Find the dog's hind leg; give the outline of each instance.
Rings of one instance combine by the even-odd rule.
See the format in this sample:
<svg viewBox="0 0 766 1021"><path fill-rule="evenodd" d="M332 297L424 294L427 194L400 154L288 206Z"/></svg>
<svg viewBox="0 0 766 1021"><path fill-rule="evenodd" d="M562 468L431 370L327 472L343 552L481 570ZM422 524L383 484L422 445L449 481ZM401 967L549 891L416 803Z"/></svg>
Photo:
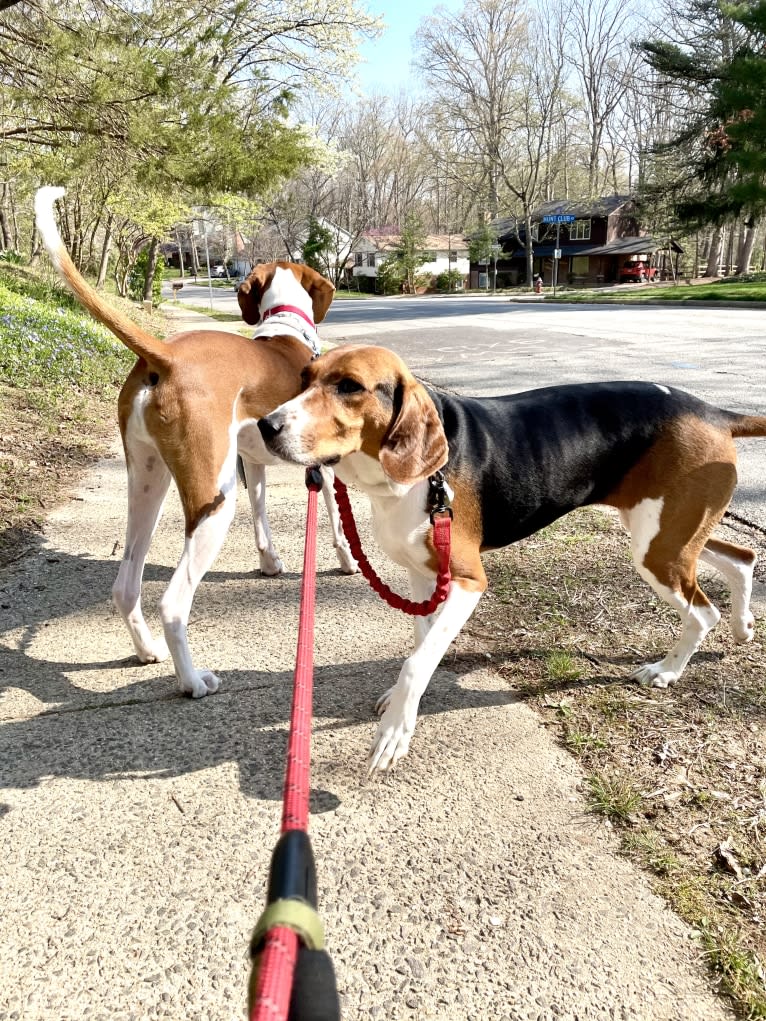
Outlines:
<svg viewBox="0 0 766 1021"><path fill-rule="evenodd" d="M696 567L698 556L707 536L724 510L713 516L707 507L694 519L682 493L679 499L646 499L620 515L630 532L633 558L637 571L666 603L678 611L682 622L682 630L678 642L661 661L644 664L632 673L632 677L643 685L664 688L680 677L689 660L709 632L719 621L720 613L709 601L697 584Z"/></svg>
<svg viewBox="0 0 766 1021"><path fill-rule="evenodd" d="M223 544L234 516L236 505L236 448L232 448L231 455L219 477L220 483L219 497L214 506L197 518L188 508L195 506L209 506L193 500L189 491L182 495L187 519L187 536L183 553L161 602L160 609L167 643L173 659L177 680L182 691L196 698L215 692L220 685L220 680L211 670L194 668L188 643L187 628L193 597L201 580L214 561Z"/></svg>
<svg viewBox="0 0 766 1021"><path fill-rule="evenodd" d="M261 573L268 576L274 576L284 573L284 566L275 549L272 538L266 510L266 466L243 457L243 464L246 478L247 490L252 512L256 544L258 550Z"/></svg>
<svg viewBox="0 0 766 1021"><path fill-rule="evenodd" d="M322 491L326 506L333 538L333 543L342 573L349 574L358 573L359 569L343 530L337 505L334 494L334 473L331 467L323 466L320 469L322 477Z"/></svg>
<svg viewBox="0 0 766 1021"><path fill-rule="evenodd" d="M751 549L710 537L700 553L699 559L722 574L730 587L731 594L732 614L731 626L736 643L743 644L752 640L754 633L754 618L750 608L753 580L753 574L756 558L755 554Z"/></svg>
<svg viewBox="0 0 766 1021"><path fill-rule="evenodd" d="M151 539L161 515L171 476L156 448L150 443L131 441L127 449L128 509L125 548L118 574L112 589L113 600L129 631L137 656L142 663L159 662L168 656L168 648L164 639L154 639L144 618L141 603L142 576Z"/></svg>

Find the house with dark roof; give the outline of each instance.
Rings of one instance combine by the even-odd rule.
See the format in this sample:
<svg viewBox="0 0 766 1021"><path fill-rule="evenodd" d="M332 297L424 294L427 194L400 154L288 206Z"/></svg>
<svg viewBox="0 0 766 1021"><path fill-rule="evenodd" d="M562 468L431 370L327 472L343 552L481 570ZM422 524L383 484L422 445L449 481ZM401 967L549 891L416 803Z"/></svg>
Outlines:
<svg viewBox="0 0 766 1021"><path fill-rule="evenodd" d="M558 216L574 216L573 221L558 224L558 242L560 254L557 271L557 283L575 286L590 286L619 282L629 264L640 262L657 268L656 279L677 275L678 256L684 251L673 239L656 239L642 230L635 200L629 195L611 195L591 201L556 200L544 203L532 213L533 273L541 275L546 286L553 283L557 225L544 220ZM496 286L500 288L524 283L526 278L525 230L523 223L514 218L499 218L492 223L502 250L498 255ZM471 264L470 286L479 287L488 280L484 274L494 273L494 266Z"/></svg>

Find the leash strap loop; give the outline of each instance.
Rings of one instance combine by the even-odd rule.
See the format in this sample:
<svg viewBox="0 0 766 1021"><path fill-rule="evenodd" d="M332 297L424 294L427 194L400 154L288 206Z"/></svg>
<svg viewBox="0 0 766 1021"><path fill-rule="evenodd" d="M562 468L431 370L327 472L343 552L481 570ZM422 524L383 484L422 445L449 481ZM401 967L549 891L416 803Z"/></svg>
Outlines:
<svg viewBox="0 0 766 1021"><path fill-rule="evenodd" d="M280 899L267 905L256 924L251 941L251 953L254 957L261 948L261 944L268 930L277 927L288 928L295 932L303 944L310 950L325 950L324 926L320 917L313 907L304 901L296 899Z"/></svg>

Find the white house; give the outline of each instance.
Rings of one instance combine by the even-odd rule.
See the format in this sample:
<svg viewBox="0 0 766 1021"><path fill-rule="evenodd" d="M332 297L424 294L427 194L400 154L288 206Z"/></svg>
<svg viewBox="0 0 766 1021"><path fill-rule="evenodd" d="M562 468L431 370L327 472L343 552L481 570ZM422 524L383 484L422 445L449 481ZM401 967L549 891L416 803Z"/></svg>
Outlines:
<svg viewBox="0 0 766 1021"><path fill-rule="evenodd" d="M427 235L423 249L424 261L419 269L420 273L436 276L451 269L456 269L462 276L467 276L470 265L469 260L468 241L462 234L449 234ZM381 264L397 250L401 243L401 235L387 228L367 231L353 246L351 250L352 273L356 277L376 277Z"/></svg>

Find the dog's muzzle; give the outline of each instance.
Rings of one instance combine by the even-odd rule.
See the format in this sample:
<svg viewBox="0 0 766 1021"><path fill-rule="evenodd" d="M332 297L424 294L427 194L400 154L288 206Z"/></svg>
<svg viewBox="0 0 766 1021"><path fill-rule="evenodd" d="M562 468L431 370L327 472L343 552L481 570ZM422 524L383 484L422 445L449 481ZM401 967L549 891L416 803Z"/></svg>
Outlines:
<svg viewBox="0 0 766 1021"><path fill-rule="evenodd" d="M272 445L283 429L284 422L278 419L274 420L274 415L266 416L258 420L257 424L266 445L272 452L276 452Z"/></svg>

